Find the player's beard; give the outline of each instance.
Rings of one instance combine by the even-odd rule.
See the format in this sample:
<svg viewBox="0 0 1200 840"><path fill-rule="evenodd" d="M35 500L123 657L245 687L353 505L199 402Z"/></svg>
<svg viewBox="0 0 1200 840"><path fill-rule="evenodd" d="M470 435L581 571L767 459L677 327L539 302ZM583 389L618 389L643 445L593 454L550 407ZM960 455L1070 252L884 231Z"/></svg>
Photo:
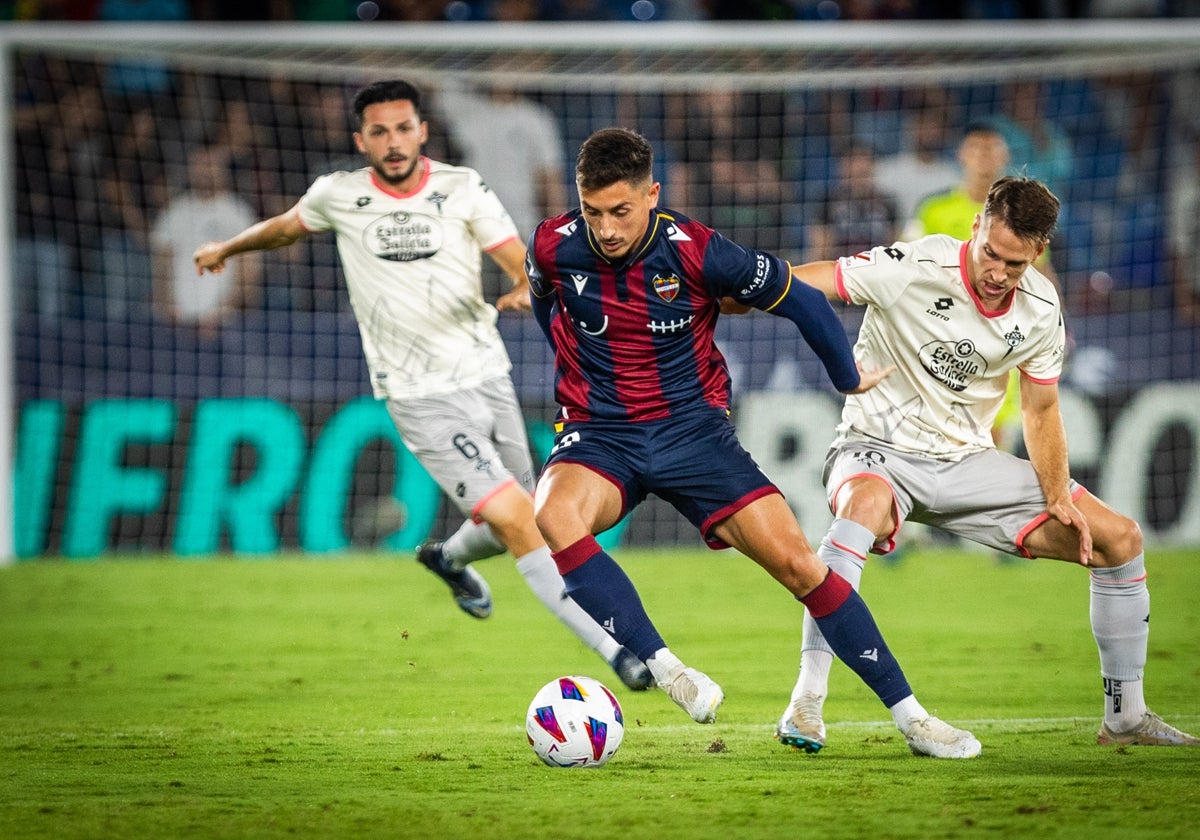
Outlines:
<svg viewBox="0 0 1200 840"><path fill-rule="evenodd" d="M420 161L420 155L411 158L407 167L401 171L395 174L389 174L385 167L386 161L373 162L373 167L379 179L383 182L393 186L402 184L413 176Z"/></svg>

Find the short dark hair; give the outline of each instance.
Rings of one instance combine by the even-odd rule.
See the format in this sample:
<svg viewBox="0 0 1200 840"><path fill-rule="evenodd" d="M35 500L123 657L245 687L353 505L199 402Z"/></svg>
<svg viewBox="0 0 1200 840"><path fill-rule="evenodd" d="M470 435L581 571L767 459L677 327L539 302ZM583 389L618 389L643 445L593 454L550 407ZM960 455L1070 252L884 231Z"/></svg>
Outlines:
<svg viewBox="0 0 1200 840"><path fill-rule="evenodd" d="M1022 176L1005 176L995 181L990 188L983 207L983 215L1002 221L1012 232L1022 239L1040 246L1047 244L1057 224L1060 207L1059 199L1041 182Z"/></svg>
<svg viewBox="0 0 1200 840"><path fill-rule="evenodd" d="M643 136L632 130L621 128L605 128L594 133L584 141L578 153L576 165L576 177L579 188L586 191L602 189L623 180L638 185L652 180L653 162L653 147Z"/></svg>
<svg viewBox="0 0 1200 840"><path fill-rule="evenodd" d="M964 140L972 135L979 134L985 134L995 136L1004 139L1003 133L994 125L986 122L976 121L968 124L962 132L961 139Z"/></svg>
<svg viewBox="0 0 1200 840"><path fill-rule="evenodd" d="M353 110L359 125L363 123L365 109L371 105L380 103L405 100L411 102L419 118L421 105L420 100L420 92L410 83L403 80L396 79L375 82L359 90L355 95L353 101Z"/></svg>

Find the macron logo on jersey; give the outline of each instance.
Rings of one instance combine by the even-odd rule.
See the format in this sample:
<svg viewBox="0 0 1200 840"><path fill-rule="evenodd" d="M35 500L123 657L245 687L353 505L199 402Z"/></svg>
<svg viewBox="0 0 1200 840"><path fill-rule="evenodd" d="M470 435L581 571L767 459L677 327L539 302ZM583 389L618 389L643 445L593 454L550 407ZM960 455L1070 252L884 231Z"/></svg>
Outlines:
<svg viewBox="0 0 1200 840"><path fill-rule="evenodd" d="M588 279L585 275L572 274L570 278L575 288L578 295L582 295Z"/></svg>
<svg viewBox="0 0 1200 840"><path fill-rule="evenodd" d="M673 241L692 241L692 239L677 226L673 224L668 227L668 238Z"/></svg>
<svg viewBox="0 0 1200 840"><path fill-rule="evenodd" d="M577 220L573 220L573 221L565 225L555 229L555 232L565 236L570 236L574 234L577 226Z"/></svg>

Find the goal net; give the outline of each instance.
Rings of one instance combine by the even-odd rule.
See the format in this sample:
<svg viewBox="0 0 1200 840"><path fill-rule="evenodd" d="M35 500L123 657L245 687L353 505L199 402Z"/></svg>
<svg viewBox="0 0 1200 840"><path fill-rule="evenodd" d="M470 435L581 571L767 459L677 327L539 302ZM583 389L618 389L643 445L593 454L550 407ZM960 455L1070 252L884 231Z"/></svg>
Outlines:
<svg viewBox="0 0 1200 840"><path fill-rule="evenodd" d="M188 266L194 247L290 207L320 173L361 165L348 101L359 85L385 77L406 77L424 90L430 156L479 168L527 234L534 221L570 206L574 152L589 133L608 124L634 127L654 142L664 204L795 262L833 257L904 237L928 194L957 187L966 176L956 153L968 127L985 124L1004 138L1010 169L1044 179L1063 201L1063 217L1048 257L1066 304L1072 348L1062 396L1076 478L1143 525L1151 541L1200 544L1200 331L1183 302L1200 287L1198 277L1200 25L1172 22L1108 24L530 25L11 26L0 30L7 66L3 234L12 260L0 272L11 290L0 310L11 349L0 369L7 404L0 412L13 494L5 555L86 557L115 552L249 553L381 548L404 551L457 525L458 516L399 442L381 405L374 403L331 235L231 263L225 275L198 280ZM752 315L722 319L719 337L735 378L735 418L743 441L784 492L815 541L829 520L819 472L841 406L814 356L786 321ZM500 316L537 461L549 450L553 414L551 356L530 316ZM603 538L612 546L701 545L692 526L654 497ZM494 300L500 279L491 271L485 285ZM840 313L853 335L859 314Z"/></svg>

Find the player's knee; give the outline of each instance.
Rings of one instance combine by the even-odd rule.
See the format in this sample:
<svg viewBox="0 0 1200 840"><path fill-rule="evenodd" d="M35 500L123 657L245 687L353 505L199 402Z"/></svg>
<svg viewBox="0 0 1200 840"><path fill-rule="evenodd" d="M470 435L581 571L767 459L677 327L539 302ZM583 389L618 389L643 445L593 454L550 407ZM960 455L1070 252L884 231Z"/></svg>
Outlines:
<svg viewBox="0 0 1200 840"><path fill-rule="evenodd" d="M534 514L534 522L538 531L551 545L556 544L554 538L556 524L562 522L561 518L554 511L555 506L553 502L547 500L535 505Z"/></svg>
<svg viewBox="0 0 1200 840"><path fill-rule="evenodd" d="M894 529L893 522L894 505L890 496L877 493L856 493L849 496L838 505L837 514L839 518L852 520L868 528L877 535L887 534Z"/></svg>
<svg viewBox="0 0 1200 840"><path fill-rule="evenodd" d="M477 515L491 527L503 542L505 534L531 532L535 530L532 500L527 493L517 485L512 485L503 491L497 494L478 510Z"/></svg>
<svg viewBox="0 0 1200 840"><path fill-rule="evenodd" d="M1097 546L1101 555L1102 564L1106 566L1118 566L1128 562L1142 553L1143 549L1143 534L1137 522L1129 518L1121 516L1116 519L1111 528L1111 532L1106 536L1103 545Z"/></svg>

